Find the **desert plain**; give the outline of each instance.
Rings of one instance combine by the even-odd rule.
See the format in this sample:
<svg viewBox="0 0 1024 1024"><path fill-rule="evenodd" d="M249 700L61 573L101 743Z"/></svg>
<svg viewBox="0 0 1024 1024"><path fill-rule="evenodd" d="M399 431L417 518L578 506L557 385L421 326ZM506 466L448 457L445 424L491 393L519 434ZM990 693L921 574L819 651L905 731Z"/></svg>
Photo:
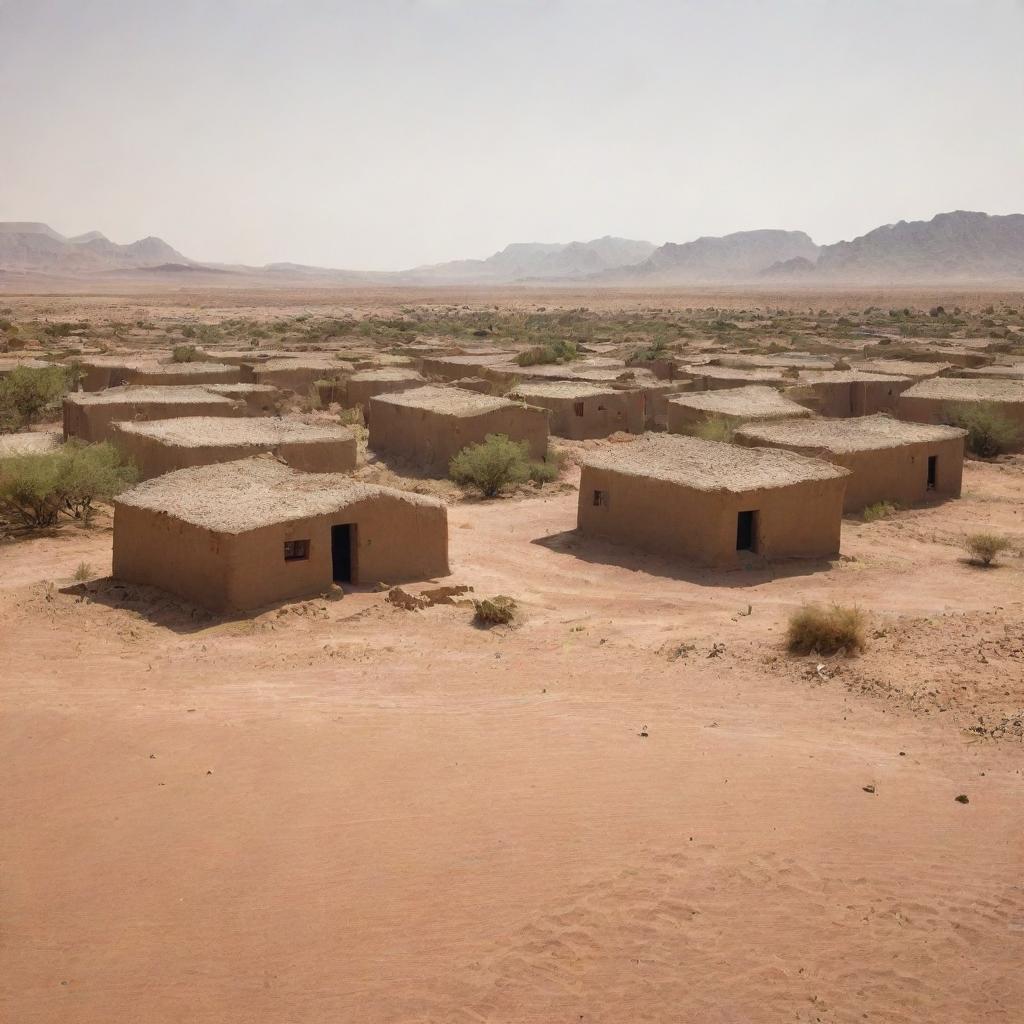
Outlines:
<svg viewBox="0 0 1024 1024"><path fill-rule="evenodd" d="M845 516L838 559L772 563L726 572L704 570L575 534L579 452L610 441L559 443L566 465L558 482L481 502L442 482L402 480L448 503L452 584L514 597L522 613L514 625L478 629L465 602L404 610L380 587L360 586L239 616L216 617L160 591L110 579L111 517L0 541L0 865L0 985L13 1022L216 1024L231 1022L829 1022L1018 1022L1024 1010L1024 456L966 461L962 497L871 521ZM287 317L394 320L443 308L478 316L588 310L596 344L632 344L645 318L731 322L713 338L766 337L771 309L801 310L804 321L827 321L832 342L876 344L854 310L962 306L972 326L1024 301L1020 292L657 293L510 289L496 292L201 293L0 296L9 321L121 325L116 344L146 350L187 321L214 331L227 320L270 325ZM792 656L783 643L789 614L807 602L854 604L868 615L868 646L858 657ZM1018 545L991 569L968 564L960 543L969 530L995 530ZM603 319L639 318L603 341ZM370 331L358 340L386 351L396 338ZM691 325L679 344L697 347L709 338ZM732 311L761 311L753 328L732 318ZM1016 345L1017 312L999 337ZM397 479L387 467L367 467L373 479ZM458 344L497 344L488 334Z"/></svg>

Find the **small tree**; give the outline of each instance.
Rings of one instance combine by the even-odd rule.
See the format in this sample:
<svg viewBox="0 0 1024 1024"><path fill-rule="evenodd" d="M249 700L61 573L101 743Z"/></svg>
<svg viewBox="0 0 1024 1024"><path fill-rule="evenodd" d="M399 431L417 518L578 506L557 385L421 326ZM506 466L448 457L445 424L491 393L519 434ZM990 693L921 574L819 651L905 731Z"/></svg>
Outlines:
<svg viewBox="0 0 1024 1024"><path fill-rule="evenodd" d="M987 567L992 565L999 554L1011 548L1013 544L1009 538L996 534L984 532L979 532L967 536L964 540L964 548L968 552L971 561L975 564Z"/></svg>
<svg viewBox="0 0 1024 1024"><path fill-rule="evenodd" d="M134 466L123 462L117 449L109 443L87 445L73 441L55 451L14 456L0 460L0 514L28 530L54 526L62 512L89 525L94 512L94 502L109 500L134 483L138 475Z"/></svg>
<svg viewBox="0 0 1024 1024"><path fill-rule="evenodd" d="M450 478L460 485L477 489L484 498L496 497L506 486L524 482L529 478L530 468L528 443L512 441L506 434L488 434L483 443L466 447L451 460L449 467Z"/></svg>
<svg viewBox="0 0 1024 1024"><path fill-rule="evenodd" d="M69 385L69 372L65 367L54 366L42 368L18 367L5 378L0 379L0 432L16 431L36 421L46 410L51 409L67 390Z"/></svg>
<svg viewBox="0 0 1024 1024"><path fill-rule="evenodd" d="M947 409L945 419L947 423L967 430L966 446L970 452L982 458L991 458L1013 447L1019 436L1018 428L1002 411L997 403L989 402L957 403Z"/></svg>

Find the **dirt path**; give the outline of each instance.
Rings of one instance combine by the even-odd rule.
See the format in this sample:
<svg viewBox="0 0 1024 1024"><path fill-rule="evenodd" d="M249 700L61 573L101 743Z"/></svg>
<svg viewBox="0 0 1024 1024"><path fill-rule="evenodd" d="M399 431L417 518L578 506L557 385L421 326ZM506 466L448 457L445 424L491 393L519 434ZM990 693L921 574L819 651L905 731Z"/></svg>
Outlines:
<svg viewBox="0 0 1024 1024"><path fill-rule="evenodd" d="M452 581L518 598L526 615L516 630L477 631L462 606L403 613L369 590L222 623L140 588L69 587L78 563L109 572L110 534L104 527L0 547L3 928L0 973L7 1018L20 1024L405 1021L1017 1022L1024 993L1019 967L1024 951L1022 748L1011 723L1024 707L1024 560L985 572L962 564L955 539L977 524L1024 536L1024 470L971 464L962 501L869 525L845 524L842 562L723 574L691 573L620 548L586 544L572 534L575 494L453 507L451 511ZM806 599L857 602L872 612L875 636L863 659L822 663L780 654L787 612ZM967 731L979 716L1010 723L996 738Z"/></svg>

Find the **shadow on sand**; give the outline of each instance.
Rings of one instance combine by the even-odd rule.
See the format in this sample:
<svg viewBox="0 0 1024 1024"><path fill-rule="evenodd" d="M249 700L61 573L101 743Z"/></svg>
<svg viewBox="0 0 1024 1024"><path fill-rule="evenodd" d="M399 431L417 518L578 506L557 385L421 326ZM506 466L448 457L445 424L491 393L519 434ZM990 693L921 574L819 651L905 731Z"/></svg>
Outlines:
<svg viewBox="0 0 1024 1024"><path fill-rule="evenodd" d="M228 624L252 622L284 608L294 614L301 614L304 609L315 609L340 599L341 593L288 599L251 610L216 614L156 587L122 582L110 577L103 578L59 588L60 593L110 608L132 612L153 624L183 635L197 633ZM375 590L373 586L359 587L346 584L344 593L367 593Z"/></svg>
<svg viewBox="0 0 1024 1024"><path fill-rule="evenodd" d="M594 564L612 565L634 571L707 587L741 589L783 578L808 576L833 569L833 562L826 559L791 559L767 561L755 555L744 556L746 562L735 569L721 570L706 568L668 559L612 542L585 537L574 529L534 539L532 543L545 547L554 552Z"/></svg>

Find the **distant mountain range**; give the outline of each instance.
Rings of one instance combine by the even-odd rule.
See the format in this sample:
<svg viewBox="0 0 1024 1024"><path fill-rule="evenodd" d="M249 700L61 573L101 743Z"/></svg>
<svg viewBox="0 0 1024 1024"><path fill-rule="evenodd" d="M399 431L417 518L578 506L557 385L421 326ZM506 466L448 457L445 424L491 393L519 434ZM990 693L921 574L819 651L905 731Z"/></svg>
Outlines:
<svg viewBox="0 0 1024 1024"><path fill-rule="evenodd" d="M159 238L149 237L122 246L96 231L68 238L41 223L0 222L0 271L4 276L85 279L210 279L219 284L263 284L357 285L361 283L412 285L551 283L584 283L596 285L670 285L767 282L847 283L938 282L1024 279L1024 215L993 216L983 213L960 211L936 215L931 221L904 222L880 227L850 241L820 247L802 231L756 230L657 246L649 242L607 236L587 242L553 243L514 243L485 259L468 259L392 272L338 270L280 262L260 267L199 262L186 257Z"/></svg>

